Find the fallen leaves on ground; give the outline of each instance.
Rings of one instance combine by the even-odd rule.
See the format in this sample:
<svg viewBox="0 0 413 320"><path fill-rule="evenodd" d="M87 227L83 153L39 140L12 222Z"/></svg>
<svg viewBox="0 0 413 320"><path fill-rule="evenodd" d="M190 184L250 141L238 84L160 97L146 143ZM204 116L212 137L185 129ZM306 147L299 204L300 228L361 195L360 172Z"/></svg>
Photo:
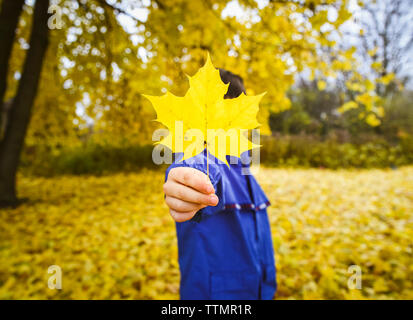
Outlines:
<svg viewBox="0 0 413 320"><path fill-rule="evenodd" d="M19 195L28 198L28 202L17 208L0 211L0 299L179 299L179 275L175 228L164 204L162 190L163 172L146 170L139 173L121 174L100 177L90 176L65 176L46 178L19 176ZM308 299L413 298L413 271L412 254L413 224L413 167L407 167L396 170L309 170L261 168L257 177L272 203L269 212L276 254L278 289L277 298ZM62 268L62 290L48 289L48 268L53 264ZM362 270L362 289L349 289L347 285L350 275L348 267L357 264Z"/></svg>

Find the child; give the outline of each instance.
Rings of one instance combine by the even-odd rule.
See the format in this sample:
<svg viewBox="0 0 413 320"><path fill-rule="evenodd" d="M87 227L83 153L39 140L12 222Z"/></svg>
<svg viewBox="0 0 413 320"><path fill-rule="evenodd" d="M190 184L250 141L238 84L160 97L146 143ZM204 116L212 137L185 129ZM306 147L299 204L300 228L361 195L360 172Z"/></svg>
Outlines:
<svg viewBox="0 0 413 320"><path fill-rule="evenodd" d="M181 299L273 299L276 289L276 272L270 227L266 210L269 202L259 185L249 171L249 167L239 158L226 157L230 167L209 155L209 179L207 175L207 153L203 152L195 157L181 162L175 162L166 171L164 188L165 201L169 208L171 216L176 222L179 262L181 275L180 292ZM223 83L231 83L224 98L235 98L245 91L242 78L220 68L220 75ZM249 155L245 152L241 157ZM249 174L245 174L246 169Z"/></svg>

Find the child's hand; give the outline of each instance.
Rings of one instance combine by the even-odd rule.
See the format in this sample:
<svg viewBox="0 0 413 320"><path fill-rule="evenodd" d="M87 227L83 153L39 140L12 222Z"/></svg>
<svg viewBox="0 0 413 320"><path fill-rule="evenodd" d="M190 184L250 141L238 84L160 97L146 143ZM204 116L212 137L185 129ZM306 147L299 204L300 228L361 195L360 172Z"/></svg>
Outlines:
<svg viewBox="0 0 413 320"><path fill-rule="evenodd" d="M169 208L171 216L175 221L180 222L186 221L190 219L201 209L207 206L216 206L219 201L218 197L215 195L215 191L207 175L197 169L186 167L178 167L173 169L169 172L167 180L163 187L166 196L165 201Z"/></svg>

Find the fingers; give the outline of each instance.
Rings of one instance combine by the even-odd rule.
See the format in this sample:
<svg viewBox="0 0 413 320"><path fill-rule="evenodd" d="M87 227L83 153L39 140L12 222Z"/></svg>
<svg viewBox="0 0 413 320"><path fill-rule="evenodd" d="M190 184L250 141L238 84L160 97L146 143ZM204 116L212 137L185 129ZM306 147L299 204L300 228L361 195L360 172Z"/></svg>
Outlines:
<svg viewBox="0 0 413 320"><path fill-rule="evenodd" d="M207 194L215 193L215 191L210 180L207 175L197 169L185 167L180 167L172 169L169 173L168 180L171 179L178 183L183 184L198 191L202 193Z"/></svg>
<svg viewBox="0 0 413 320"><path fill-rule="evenodd" d="M178 182L169 181L164 184L164 191L167 196L179 199L182 201L189 202L200 205L204 205L215 206L218 204L219 198L214 194L205 194L197 191L185 185L177 183Z"/></svg>
<svg viewBox="0 0 413 320"><path fill-rule="evenodd" d="M195 215L196 211L188 212L178 212L172 209L170 209L170 213L172 218L177 222L183 222L189 220Z"/></svg>
<svg viewBox="0 0 413 320"><path fill-rule="evenodd" d="M178 212L186 212L197 211L204 207L206 206L190 202L183 201L180 199L169 196L166 196L165 201L169 208Z"/></svg>

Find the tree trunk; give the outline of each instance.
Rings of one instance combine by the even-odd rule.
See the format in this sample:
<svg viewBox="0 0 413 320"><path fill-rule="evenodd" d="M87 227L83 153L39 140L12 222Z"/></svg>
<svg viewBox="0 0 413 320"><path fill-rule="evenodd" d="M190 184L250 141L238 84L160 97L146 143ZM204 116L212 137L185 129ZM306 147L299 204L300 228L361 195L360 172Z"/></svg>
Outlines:
<svg viewBox="0 0 413 320"><path fill-rule="evenodd" d="M47 24L49 15L48 12L49 0L36 0L33 16L33 24L30 39L30 46L24 64L22 76L19 82L17 93L11 108L4 136L0 144L0 206L12 206L18 204L16 193L16 176L19 160L31 114L32 106L36 95L43 62L48 43L48 34L49 30Z"/></svg>
<svg viewBox="0 0 413 320"><path fill-rule="evenodd" d="M15 35L15 31L23 8L24 0L16 0L12 1L4 0L2 2L0 16L0 138L3 130L2 125L3 122L1 118L2 116L2 110L4 98L7 86L8 64L12 49L14 41Z"/></svg>

